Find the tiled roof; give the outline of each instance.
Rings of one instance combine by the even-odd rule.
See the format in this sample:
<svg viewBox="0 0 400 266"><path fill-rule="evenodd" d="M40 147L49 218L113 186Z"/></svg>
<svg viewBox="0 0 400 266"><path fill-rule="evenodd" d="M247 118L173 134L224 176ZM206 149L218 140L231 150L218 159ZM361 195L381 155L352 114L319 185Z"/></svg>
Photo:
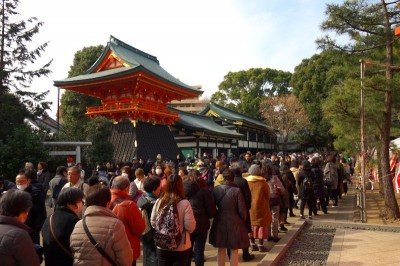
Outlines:
<svg viewBox="0 0 400 266"><path fill-rule="evenodd" d="M204 110L198 114L205 115L211 111L211 112L215 114L219 117L223 119L226 119L232 122L232 123L236 123L241 122L241 123L260 128L262 128L265 130L273 131L273 129L265 124L264 122L239 113L219 105L215 103L209 103Z"/></svg>
<svg viewBox="0 0 400 266"><path fill-rule="evenodd" d="M229 138L239 138L243 136L243 135L234 131L228 129L214 122L212 118L207 116L195 114L190 113L171 108L169 108L179 113L180 120L175 122L175 125L191 130L196 131L203 132L206 134L213 136L219 136Z"/></svg>
<svg viewBox="0 0 400 266"><path fill-rule="evenodd" d="M156 57L146 53L127 44L112 36L110 36L110 40L107 45L102 55L86 73L75 77L57 81L54 81L54 85L57 86L72 84L84 81L94 81L116 76L116 77L141 71L146 72L153 76L155 76L169 83L171 83L182 88L196 93L200 95L202 91L192 87L182 82L170 74L160 66L159 62ZM114 69L101 71L96 73L91 73L103 62L109 51L110 50L119 58L125 62L125 66Z"/></svg>

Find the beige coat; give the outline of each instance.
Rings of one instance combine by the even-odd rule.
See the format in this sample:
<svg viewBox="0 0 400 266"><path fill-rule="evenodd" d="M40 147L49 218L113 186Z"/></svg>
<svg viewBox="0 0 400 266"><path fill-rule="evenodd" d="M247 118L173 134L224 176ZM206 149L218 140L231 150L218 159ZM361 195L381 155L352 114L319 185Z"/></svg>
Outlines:
<svg viewBox="0 0 400 266"><path fill-rule="evenodd" d="M125 230L124 224L108 209L100 206L90 206L85 210L86 223L91 234L109 256L114 260L117 265L132 265L133 255ZM76 224L71 236L70 245L71 243L71 249L74 256L74 265L96 265L108 266L110 264L95 248L88 238L84 230L82 220Z"/></svg>
<svg viewBox="0 0 400 266"><path fill-rule="evenodd" d="M265 178L261 176L255 176L251 175L246 177L251 193L252 198L251 203L250 215L251 221L251 226L262 226L264 227L268 225L272 222L272 218L271 214L269 201L270 195L270 189L267 183Z"/></svg>
<svg viewBox="0 0 400 266"><path fill-rule="evenodd" d="M298 192L299 190L298 182L299 172L299 168L293 167L291 167L290 170L293 174L296 182L296 188Z"/></svg>

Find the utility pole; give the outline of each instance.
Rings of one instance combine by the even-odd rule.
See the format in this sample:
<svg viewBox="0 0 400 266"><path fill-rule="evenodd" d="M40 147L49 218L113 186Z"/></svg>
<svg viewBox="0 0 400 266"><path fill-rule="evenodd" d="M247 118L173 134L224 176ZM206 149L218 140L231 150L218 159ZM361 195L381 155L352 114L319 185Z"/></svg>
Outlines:
<svg viewBox="0 0 400 266"><path fill-rule="evenodd" d="M365 69L366 63L365 61L361 59L360 61L361 65L361 79L360 102L360 116L361 138L361 155L362 159L361 170L361 197L362 213L361 217L362 223L366 223L367 221L365 197L365 188L366 166L366 157L365 134L365 118L364 95L364 85Z"/></svg>

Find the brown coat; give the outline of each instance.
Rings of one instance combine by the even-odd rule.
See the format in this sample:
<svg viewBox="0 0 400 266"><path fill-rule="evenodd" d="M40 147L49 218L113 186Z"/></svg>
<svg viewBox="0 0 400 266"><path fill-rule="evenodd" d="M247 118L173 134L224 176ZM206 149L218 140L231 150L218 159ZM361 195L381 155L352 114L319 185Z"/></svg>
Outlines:
<svg viewBox="0 0 400 266"><path fill-rule="evenodd" d="M251 193L252 198L251 203L250 215L251 221L251 226L266 226L272 222L272 218L271 214L269 201L270 195L270 189L267 183L265 178L261 176L255 176L251 175L246 177Z"/></svg>
<svg viewBox="0 0 400 266"><path fill-rule="evenodd" d="M133 256L129 241L126 234L124 224L109 209L98 206L90 206L85 210L86 223L91 234L104 250L114 261L118 265L131 265ZM71 249L74 256L74 265L97 265L106 266L111 265L96 249L87 236L84 230L82 220L76 224L71 236L70 245L71 243Z"/></svg>

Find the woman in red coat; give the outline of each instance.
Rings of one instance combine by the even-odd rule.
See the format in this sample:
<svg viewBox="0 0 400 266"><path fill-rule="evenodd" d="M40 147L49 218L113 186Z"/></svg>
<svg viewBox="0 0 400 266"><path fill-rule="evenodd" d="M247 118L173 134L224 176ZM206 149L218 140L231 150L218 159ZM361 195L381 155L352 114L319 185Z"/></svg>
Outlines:
<svg viewBox="0 0 400 266"><path fill-rule="evenodd" d="M130 182L129 179L123 176L120 176L115 178L112 184L111 193L111 208L114 214L120 218L123 222L125 226L125 230L132 249L133 255L133 261L132 265L136 265L136 261L140 255L140 237L144 230L146 226L145 222L142 217L138 207L128 194Z"/></svg>

